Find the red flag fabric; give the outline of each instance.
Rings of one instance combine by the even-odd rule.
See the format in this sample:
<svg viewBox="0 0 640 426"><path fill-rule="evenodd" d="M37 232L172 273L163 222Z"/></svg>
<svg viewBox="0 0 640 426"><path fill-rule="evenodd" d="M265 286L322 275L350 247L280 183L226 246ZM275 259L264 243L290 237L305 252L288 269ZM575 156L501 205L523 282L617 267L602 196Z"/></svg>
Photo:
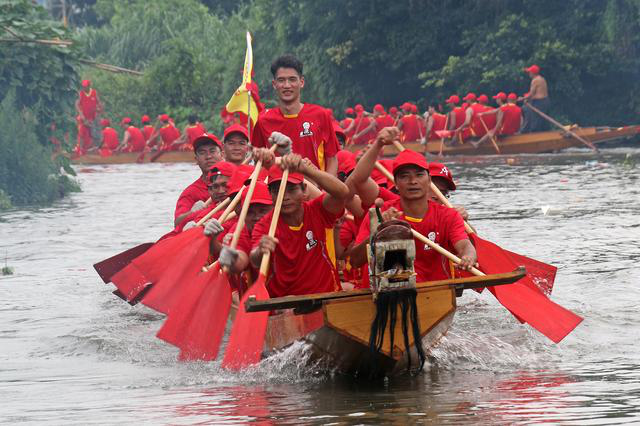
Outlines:
<svg viewBox="0 0 640 426"><path fill-rule="evenodd" d="M501 304L520 320L527 323L556 343L560 341L574 329L584 319L548 299L528 275L517 282L509 285L488 288ZM474 235L473 237L481 270L487 274L501 273L513 270L519 265L502 249L498 246Z"/></svg>

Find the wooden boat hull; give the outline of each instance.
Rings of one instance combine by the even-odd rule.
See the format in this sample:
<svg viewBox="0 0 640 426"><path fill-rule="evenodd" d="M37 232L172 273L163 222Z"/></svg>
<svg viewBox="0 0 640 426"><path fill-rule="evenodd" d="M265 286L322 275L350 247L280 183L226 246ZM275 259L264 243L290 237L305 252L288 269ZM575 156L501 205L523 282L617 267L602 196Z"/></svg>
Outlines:
<svg viewBox="0 0 640 426"><path fill-rule="evenodd" d="M117 153L110 156L104 157L98 154L90 154L77 157L71 159L73 164L93 165L112 164L151 163L174 163L195 162L194 151L168 151L159 156L157 152L150 152L145 154L141 161L139 159L141 153Z"/></svg>
<svg viewBox="0 0 640 426"><path fill-rule="evenodd" d="M369 349L369 335L376 308L370 296L361 296L348 299L331 300L323 303L322 307L310 313L297 315L290 309L271 316L268 324L265 345L266 354L283 349L296 341L303 341L310 345L311 351L310 362L319 363L329 370L348 375L361 377L384 376L396 375L407 370L407 361L400 321L396 324L394 346L390 347L389 331L387 326L381 352L374 355ZM453 320L456 307L455 290L445 288L417 294L417 308L423 347L426 353L446 334ZM416 367L417 358L412 336L410 339L412 366ZM398 310L398 318L402 317Z"/></svg>
<svg viewBox="0 0 640 426"><path fill-rule="evenodd" d="M581 142L569 136L565 136L559 131L549 131L509 136L497 139L501 154L509 155L520 154L533 154L553 152L573 147L585 147ZM640 130L640 126L627 126L619 128L601 128L593 127L572 129L573 132L595 144L635 136ZM443 155L493 155L497 154L495 149L491 143L484 144L476 148L471 143L461 145L457 144L449 146L445 145L443 149ZM437 140L429 140L425 147L418 142L405 143L404 146L417 152L435 155L439 153L441 142ZM392 146L386 146L384 156L396 156L397 150ZM364 145L351 145L346 148L353 152L362 149Z"/></svg>

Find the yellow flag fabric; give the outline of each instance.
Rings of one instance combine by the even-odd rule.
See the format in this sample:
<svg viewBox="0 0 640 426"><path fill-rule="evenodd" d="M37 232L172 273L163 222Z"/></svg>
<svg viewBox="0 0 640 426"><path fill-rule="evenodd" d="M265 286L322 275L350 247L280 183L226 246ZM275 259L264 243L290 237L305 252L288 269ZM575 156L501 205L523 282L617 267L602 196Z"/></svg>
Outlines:
<svg viewBox="0 0 640 426"><path fill-rule="evenodd" d="M239 88L236 90L226 106L226 110L229 112L241 112L249 116L254 126L258 117L258 109L255 101L249 93L247 87L251 82L251 77L253 64L252 55L251 34L247 31L246 36L247 46L243 71L243 81Z"/></svg>

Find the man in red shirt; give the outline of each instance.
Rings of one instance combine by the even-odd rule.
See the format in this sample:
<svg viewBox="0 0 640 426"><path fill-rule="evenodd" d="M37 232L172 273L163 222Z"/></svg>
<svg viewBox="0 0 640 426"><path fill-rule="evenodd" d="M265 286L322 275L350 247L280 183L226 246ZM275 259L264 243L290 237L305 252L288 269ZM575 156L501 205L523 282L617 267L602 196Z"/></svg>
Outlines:
<svg viewBox="0 0 640 426"><path fill-rule="evenodd" d="M100 149L100 154L104 156L108 156L112 154L112 151L116 150L119 146L118 135L117 131L110 126L110 121L107 119L102 119L101 124L103 128L102 133L102 145Z"/></svg>
<svg viewBox="0 0 640 426"><path fill-rule="evenodd" d="M266 214L254 227L252 237L252 250L250 254L250 262L256 267L260 264L263 254L272 252L270 272L267 282L267 288L272 297L307 294L340 290L340 284L338 274L328 251L327 240L333 237L333 228L337 220L343 213L346 200L349 195L349 188L335 177L314 167L311 161L296 154L284 155L280 167L272 165L275 159L272 153L264 148L254 153L256 160L262 160L264 167L269 167L269 189L275 202L282 175L282 167L290 171L274 238L267 236L273 213ZM320 196L310 201L304 202L304 176L313 181L326 192Z"/></svg>
<svg viewBox="0 0 640 426"><path fill-rule="evenodd" d="M466 235L463 219L457 211L438 204L430 199L430 184L429 167L423 155L410 150L405 150L398 155L393 163L393 171L396 186L399 192L399 199L386 202L381 209L383 213L383 220L399 219L408 222L412 228L449 251L458 255L462 261L458 267L467 270L476 264L477 260L475 249ZM418 282L450 278L450 271L448 260L437 252L415 238L416 252L415 267ZM365 264L367 260L366 249L370 234L368 212L360 227L354 248L351 252L351 262L355 268ZM367 160L365 156L361 161ZM391 141L384 141L385 144Z"/></svg>
<svg viewBox="0 0 640 426"><path fill-rule="evenodd" d="M465 123L464 121L462 132L467 128L469 131L469 137L474 138L480 138L486 134L487 130L483 124L480 114L485 111L485 107L477 102L476 94L472 93L468 93L464 98L469 104L465 112Z"/></svg>
<svg viewBox="0 0 640 426"><path fill-rule="evenodd" d="M430 105L425 115L426 126L425 131L425 140L441 139L437 136L436 132L443 130L446 130L447 124L447 115L443 114L437 113L434 106Z"/></svg>
<svg viewBox="0 0 640 426"><path fill-rule="evenodd" d="M103 113L103 107L99 99L97 91L91 87L91 81L86 79L82 81L82 89L78 93L78 98L76 101L75 106L77 114L80 117L79 122L79 126L83 126L82 133L85 138L88 136L90 143L88 144L97 147L97 142L94 137L92 130L96 125L95 120L96 122L97 117ZM87 142L83 140L83 144L87 146Z"/></svg>
<svg viewBox="0 0 640 426"><path fill-rule="evenodd" d="M497 123L495 128L499 130L498 134L503 135L512 135L517 133L520 131L522 120L522 109L516 104L517 96L515 93L510 93L507 98L507 103L499 108L497 119Z"/></svg>
<svg viewBox="0 0 640 426"><path fill-rule="evenodd" d="M223 151L225 160L236 165L242 164L246 157L249 151L248 132L246 128L239 124L234 124L225 129L223 137Z"/></svg>
<svg viewBox="0 0 640 426"><path fill-rule="evenodd" d="M272 85L278 97L278 107L266 110L259 117L253 131L252 143L254 147L269 147L271 143L270 139L275 131L285 135L292 141L291 148L293 152L311 160L320 170L324 170L335 176L337 172L337 160L335 156L339 148L337 140L333 129L331 117L325 108L310 103L302 104L300 96L305 83L302 62L290 55L285 55L276 59L271 66L271 72L273 76Z"/></svg>
<svg viewBox="0 0 640 426"><path fill-rule="evenodd" d="M456 138L459 143L463 143L465 138L468 138L470 132L468 128L462 128L466 120L466 106L457 106L461 100L458 95L452 95L446 101L446 103L451 105L452 110L449 115L449 129L456 132L455 140Z"/></svg>
<svg viewBox="0 0 640 426"><path fill-rule="evenodd" d="M162 144L159 149L162 151L178 150L178 146L174 146L174 142L175 142L181 137L180 132L175 126L167 114L162 114L159 118L161 123L161 127L155 131L151 138L151 142L155 141L159 136L162 140Z"/></svg>
<svg viewBox="0 0 640 426"><path fill-rule="evenodd" d="M185 127L181 135L173 144L172 149L177 150L192 150L193 141L206 132L206 130L203 124L199 122L196 115L192 114L188 116L188 123Z"/></svg>
<svg viewBox="0 0 640 426"><path fill-rule="evenodd" d="M130 117L125 117L121 122L121 127L125 130L122 142L118 148L119 151L126 152L142 152L146 145L145 141L144 136L140 130L136 127L132 125L132 121Z"/></svg>
<svg viewBox="0 0 640 426"><path fill-rule="evenodd" d="M368 113L363 111L362 118L363 122L361 125L362 128L354 138L359 141L356 143L369 144L374 140L376 135L382 128L386 127L393 126L394 122L393 118L386 114L384 107L380 104L375 104L373 111L373 119L364 116ZM364 120L369 121L366 125Z"/></svg>
<svg viewBox="0 0 640 426"><path fill-rule="evenodd" d="M421 136L421 130L419 122L419 118L414 114L412 112L413 109L411 103L406 102L402 105L402 109L404 112L404 116L399 120L398 124L398 128L402 131L403 135L403 141L408 142L421 141L423 134Z"/></svg>
<svg viewBox="0 0 640 426"><path fill-rule="evenodd" d="M345 111L345 118L339 122L340 126L344 129L347 129L353 120L352 116L354 115L354 111L353 108L346 108Z"/></svg>
<svg viewBox="0 0 640 426"><path fill-rule="evenodd" d="M193 144L195 160L201 172L200 177L183 190L178 199L174 215L174 226L178 226L189 214L192 210L196 211L204 207L204 202L209 198L209 194L207 186L207 175L212 166L222 160L221 144L215 136L216 135L204 134L196 139ZM198 205L194 206L198 201L202 201Z"/></svg>
<svg viewBox="0 0 640 426"><path fill-rule="evenodd" d="M506 103L507 97L506 93L504 92L500 92L494 96L493 95L493 99L495 99L498 106L501 106Z"/></svg>

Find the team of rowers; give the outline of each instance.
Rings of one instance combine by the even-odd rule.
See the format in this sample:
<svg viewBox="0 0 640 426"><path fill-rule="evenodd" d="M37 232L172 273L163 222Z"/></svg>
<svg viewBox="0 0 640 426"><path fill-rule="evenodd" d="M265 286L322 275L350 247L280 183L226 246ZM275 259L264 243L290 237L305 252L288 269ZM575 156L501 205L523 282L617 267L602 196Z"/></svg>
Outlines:
<svg viewBox="0 0 640 426"><path fill-rule="evenodd" d="M301 90L304 86L303 65L297 58L286 54L272 63L273 85L278 98L278 106L264 111L260 116L252 133L251 144L247 128L237 123L226 128L221 141L212 134L204 133L190 143L202 175L180 193L174 215L175 229L162 238L170 238L193 227L219 204L243 191L235 213L239 215L243 203L250 202L245 224L235 249L228 244L238 223L237 216L223 222L220 210L204 224L204 234L211 237L210 256L230 271L232 284L240 294L257 278L257 271L264 253L271 252L271 261L266 286L272 297L334 291L356 287L368 287L367 258L366 246L370 235L368 210L379 198L384 202L381 208L383 220L400 219L462 259L457 268L466 270L477 263L476 252L466 233L463 220L464 208L447 208L434 199L430 187L432 181L446 196L457 187L446 165L427 161L423 155L410 150L403 151L393 161L379 159L383 147L401 139L401 130L393 125L381 129L367 148L356 154L341 149L345 132L333 123L331 115L325 107L301 102ZM454 272L449 261L427 245L416 240L415 268L418 282L451 277ZM285 168L289 170L275 236L268 236L273 208ZM255 167L244 163L248 157L262 164L264 172L260 174L252 197L246 201L248 183ZM375 169L378 160L388 169L388 174Z"/></svg>
<svg viewBox="0 0 640 426"><path fill-rule="evenodd" d="M381 104L376 104L371 112L366 111L361 104L345 109L345 118L339 121L334 118L332 109L328 109L332 126L343 144L370 144L384 127L397 127L400 131L400 139L405 142L438 140L461 144L469 142L476 146L500 136L546 130L546 122L530 109L531 105L544 112L548 110L549 103L547 83L536 64L525 69L531 79L530 91L519 98L516 94L501 92L492 97L497 106L490 106L488 95L469 93L461 99L459 95L451 95L445 102L449 107L449 113L438 112L438 107L431 105L421 116L417 105L407 102L398 107L390 107L388 113ZM118 132L107 118L99 120L101 131L98 135L95 128L103 109L97 91L92 88L90 80L83 80L76 104L77 115L78 141L75 152L78 156L95 151L106 157L115 152L142 152L152 150L168 151L177 150L192 150L194 139L207 132L205 127L194 114L188 117L188 123L181 132L168 114L160 114L153 125L149 115L143 115L138 128L130 117L124 117L119 123L123 131L121 140ZM229 113L223 108L221 114L225 128L237 124L247 126L247 116L241 112ZM264 106L260 103L257 85L253 82L253 95L260 112L264 112ZM525 101L523 108L517 105L517 101Z"/></svg>

